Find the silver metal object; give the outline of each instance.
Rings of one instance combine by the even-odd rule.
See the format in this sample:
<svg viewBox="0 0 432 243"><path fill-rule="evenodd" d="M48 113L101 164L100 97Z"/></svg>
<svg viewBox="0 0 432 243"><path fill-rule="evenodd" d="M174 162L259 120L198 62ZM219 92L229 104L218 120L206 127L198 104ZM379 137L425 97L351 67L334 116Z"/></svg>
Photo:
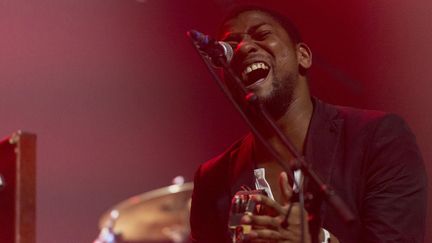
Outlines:
<svg viewBox="0 0 432 243"><path fill-rule="evenodd" d="M0 189L1 189L5 186L5 182L3 177L0 173Z"/></svg>

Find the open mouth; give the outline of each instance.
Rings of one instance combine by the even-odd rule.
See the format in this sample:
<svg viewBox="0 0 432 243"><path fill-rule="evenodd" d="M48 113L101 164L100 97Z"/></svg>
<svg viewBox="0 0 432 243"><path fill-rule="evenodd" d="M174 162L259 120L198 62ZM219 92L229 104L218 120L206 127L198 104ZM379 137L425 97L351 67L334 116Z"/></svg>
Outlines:
<svg viewBox="0 0 432 243"><path fill-rule="evenodd" d="M266 63L262 62L256 62L251 64L250 64L244 69L243 74L242 76L246 86L249 87L254 86L252 85L256 84L260 83L266 79L269 73L270 69L270 68Z"/></svg>

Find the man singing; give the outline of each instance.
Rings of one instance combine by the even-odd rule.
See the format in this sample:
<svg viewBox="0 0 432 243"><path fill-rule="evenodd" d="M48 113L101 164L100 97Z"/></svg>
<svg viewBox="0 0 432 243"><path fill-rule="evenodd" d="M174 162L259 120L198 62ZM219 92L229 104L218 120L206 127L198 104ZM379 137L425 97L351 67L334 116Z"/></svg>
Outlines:
<svg viewBox="0 0 432 243"><path fill-rule="evenodd" d="M302 232L300 216L302 210L297 202L293 200L295 189L283 169L253 134L248 134L230 147L227 151L200 166L195 176L191 213L191 237L194 242L232 242L228 227L232 197L238 192L246 188L255 189L257 171L262 171L268 190L266 195L253 195L252 200L266 209L259 214L245 214L241 219L242 224L251 226L252 230L246 234L248 242L299 242L302 235L307 243L336 242L348 243L423 242L426 210L426 176L422 158L413 134L401 118L393 114L331 105L311 96L308 87L307 71L312 66L312 53L292 23L283 16L269 10L253 7L246 7L232 11L223 22L220 40L228 43L234 48L234 56L230 65L249 91L253 92L265 106L278 126L319 176L336 191L357 219L348 225L323 199L315 185L299 171L294 172L296 179L308 195L305 212L306 227ZM252 113L246 111L269 143L286 163L293 160L292 155L268 127Z"/></svg>

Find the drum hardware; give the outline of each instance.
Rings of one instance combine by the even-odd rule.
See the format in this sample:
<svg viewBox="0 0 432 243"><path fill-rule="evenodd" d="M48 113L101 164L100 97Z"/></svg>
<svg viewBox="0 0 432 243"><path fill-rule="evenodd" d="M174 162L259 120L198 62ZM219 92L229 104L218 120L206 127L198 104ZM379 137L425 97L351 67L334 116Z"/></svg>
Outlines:
<svg viewBox="0 0 432 243"><path fill-rule="evenodd" d="M179 183L137 195L123 201L113 207L101 216L99 224L100 233L94 243L150 242L152 243L161 242L183 243L188 241L190 231L189 222L189 213L193 183L191 182L182 184L185 181L178 177L173 181Z"/></svg>

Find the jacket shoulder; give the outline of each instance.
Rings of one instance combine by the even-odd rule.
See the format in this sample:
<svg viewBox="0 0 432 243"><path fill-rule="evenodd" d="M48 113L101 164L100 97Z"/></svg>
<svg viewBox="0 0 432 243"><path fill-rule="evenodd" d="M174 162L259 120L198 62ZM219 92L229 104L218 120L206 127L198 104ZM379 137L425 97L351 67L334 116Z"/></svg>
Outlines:
<svg viewBox="0 0 432 243"><path fill-rule="evenodd" d="M220 175L220 173L228 171L233 154L237 153L240 147L252 139L252 135L248 134L243 137L231 145L230 147L220 154L203 163L200 167L198 171L196 176L201 177L205 175L208 177L212 175L216 176Z"/></svg>

